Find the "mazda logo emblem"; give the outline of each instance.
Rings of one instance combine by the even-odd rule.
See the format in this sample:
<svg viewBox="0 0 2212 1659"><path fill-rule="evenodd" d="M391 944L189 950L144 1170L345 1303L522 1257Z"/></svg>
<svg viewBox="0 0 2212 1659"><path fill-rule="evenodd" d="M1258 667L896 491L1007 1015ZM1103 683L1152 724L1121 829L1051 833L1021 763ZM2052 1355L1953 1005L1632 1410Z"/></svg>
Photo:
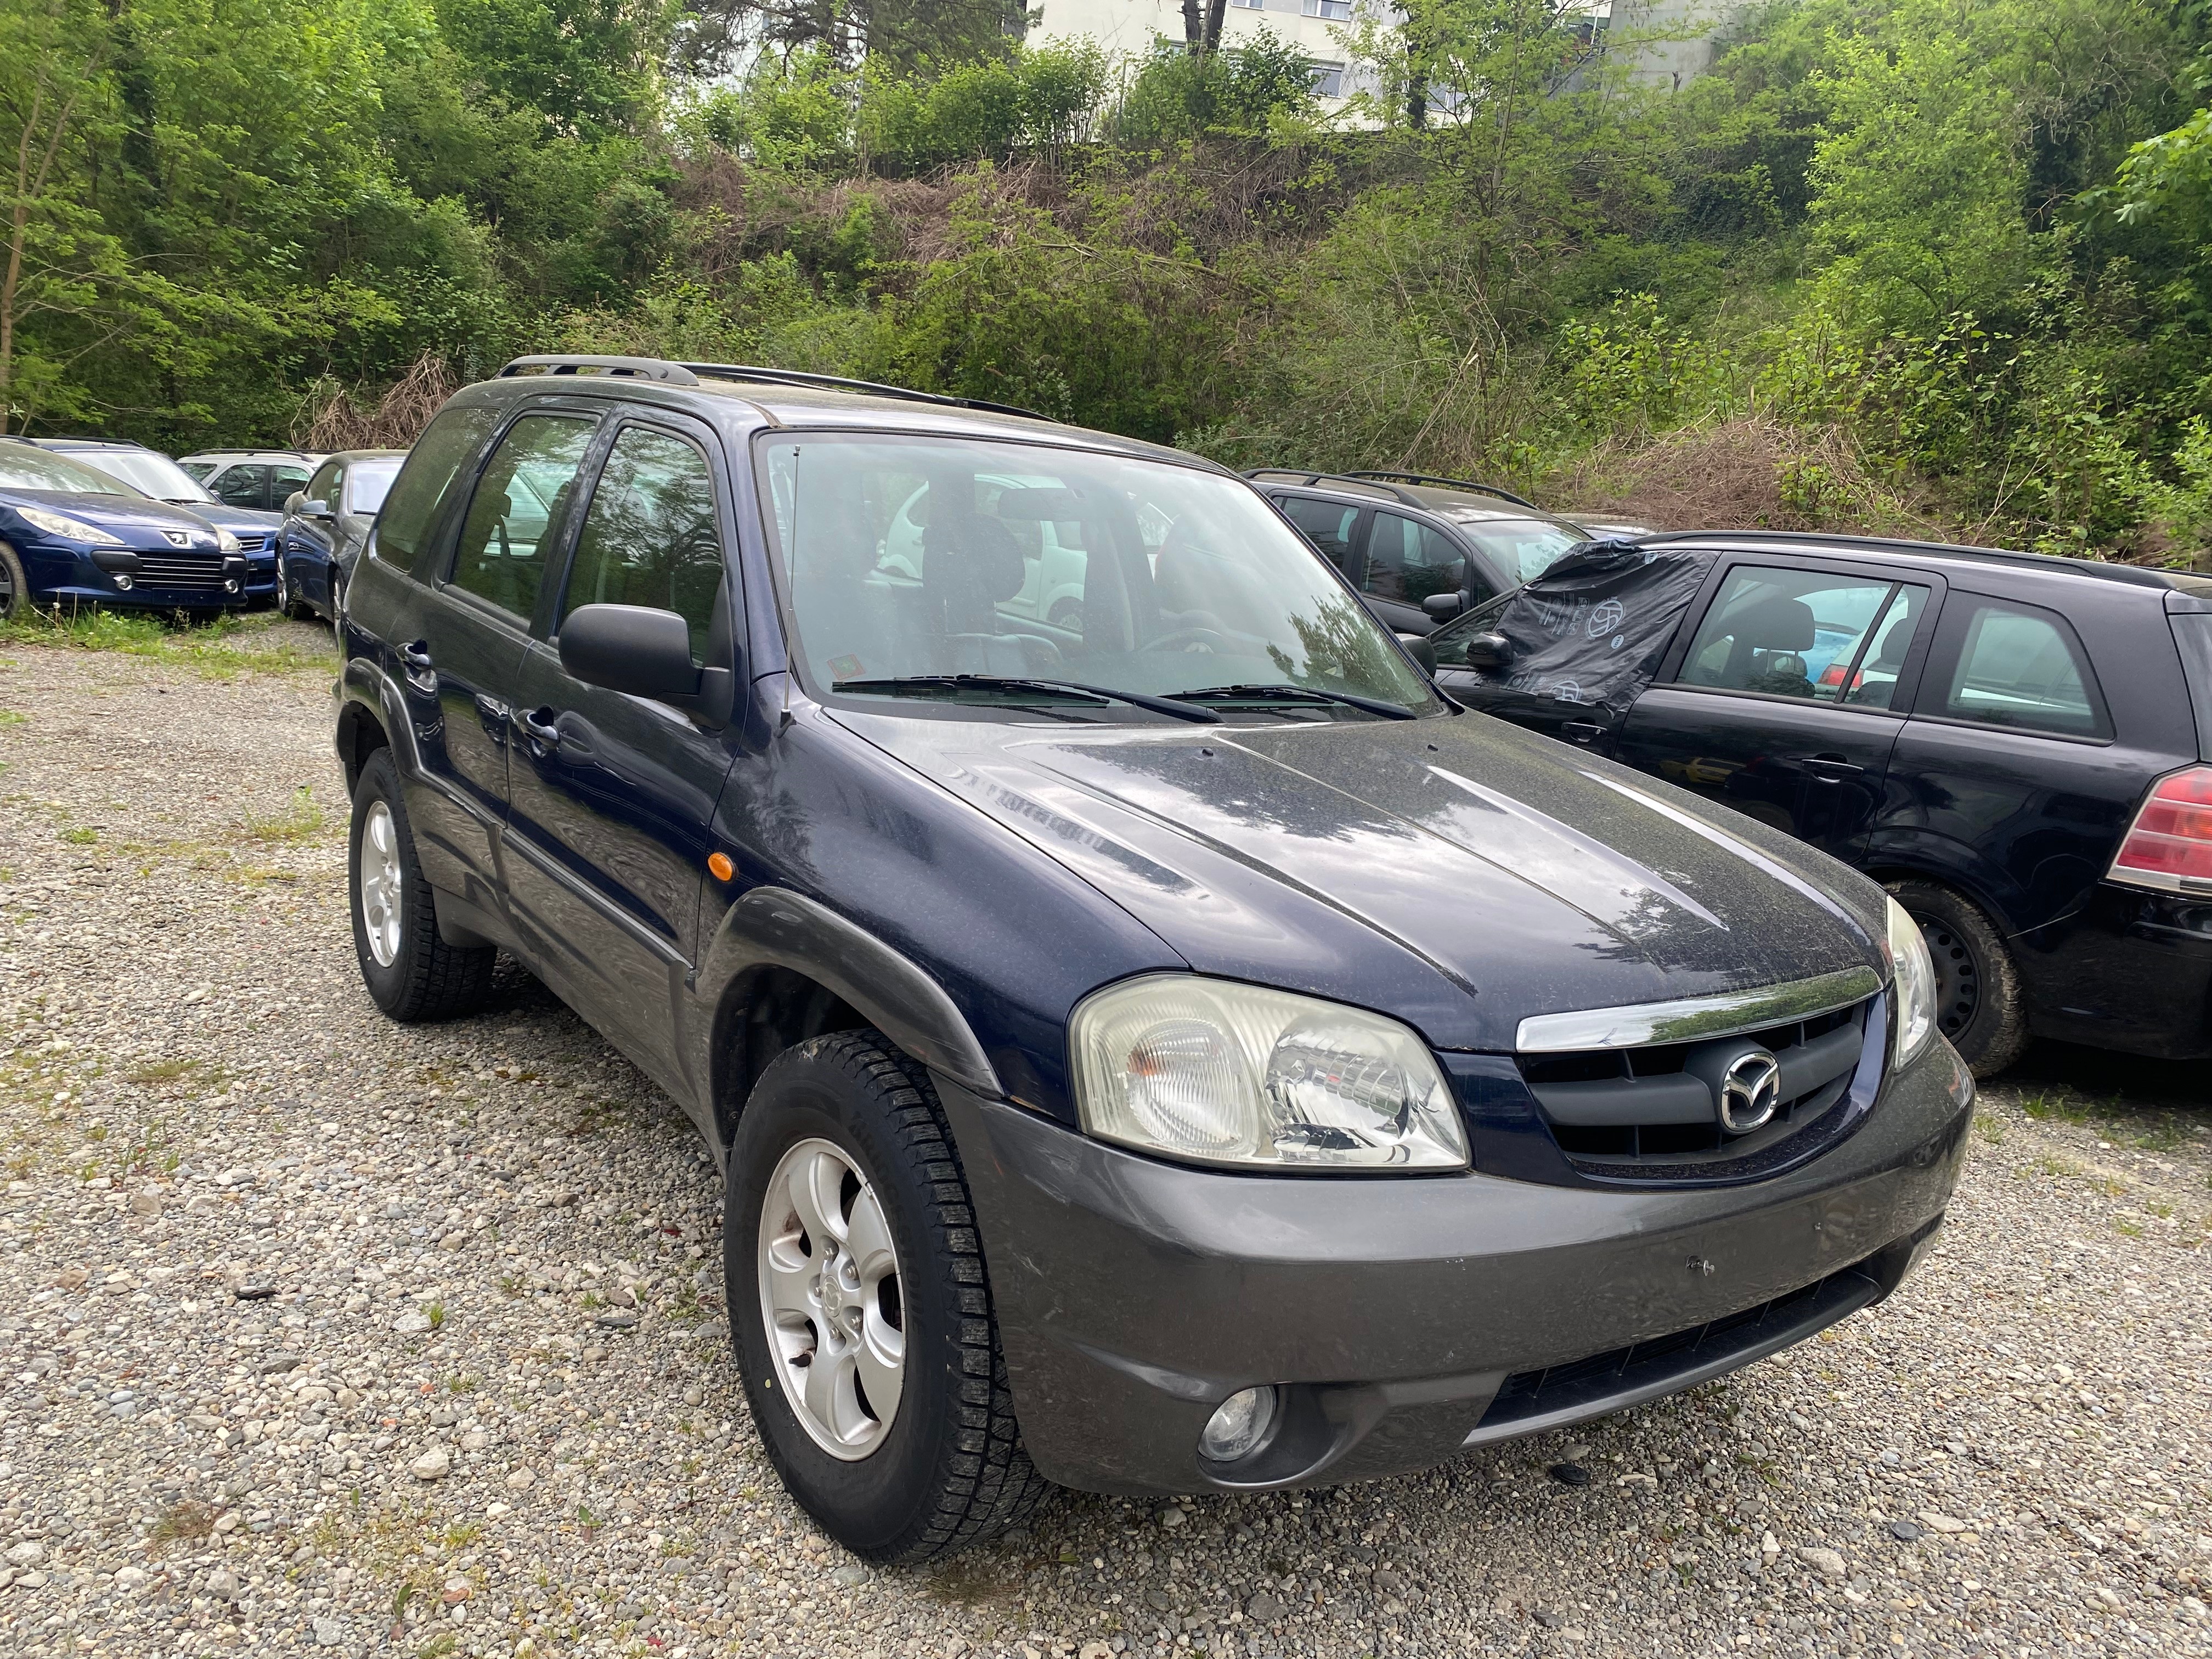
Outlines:
<svg viewBox="0 0 2212 1659"><path fill-rule="evenodd" d="M1780 1065L1774 1056L1765 1049L1753 1049L1732 1060L1722 1075L1719 1107L1721 1124L1728 1133L1741 1135L1759 1128L1771 1119L1780 1102Z"/></svg>

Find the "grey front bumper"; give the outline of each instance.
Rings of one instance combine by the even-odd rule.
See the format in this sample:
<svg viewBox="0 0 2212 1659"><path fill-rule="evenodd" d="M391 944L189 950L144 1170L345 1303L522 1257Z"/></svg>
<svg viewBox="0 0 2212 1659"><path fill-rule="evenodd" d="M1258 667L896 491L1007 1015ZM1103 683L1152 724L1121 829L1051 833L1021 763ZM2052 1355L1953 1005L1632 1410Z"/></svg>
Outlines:
<svg viewBox="0 0 2212 1659"><path fill-rule="evenodd" d="M1089 1491L1143 1494L1332 1484L1427 1466L1480 1442L1601 1415L1701 1381L1800 1339L1893 1289L1940 1223L1963 1159L1974 1091L1966 1069L1941 1041L1890 1083L1864 1126L1822 1157L1771 1181L1733 1188L1631 1191L1547 1186L1475 1174L1431 1178L1280 1178L1200 1170L1144 1158L938 1079L975 1203L1023 1439L1039 1470L1058 1483ZM1201 1462L1196 1443L1214 1407L1238 1389L1285 1384L1285 1424L1274 1446L1236 1469ZM1608 1381L1583 1366L1574 1385L1529 1395L1531 1375L1626 1350ZM1732 1316L1734 1338L1693 1339Z"/></svg>

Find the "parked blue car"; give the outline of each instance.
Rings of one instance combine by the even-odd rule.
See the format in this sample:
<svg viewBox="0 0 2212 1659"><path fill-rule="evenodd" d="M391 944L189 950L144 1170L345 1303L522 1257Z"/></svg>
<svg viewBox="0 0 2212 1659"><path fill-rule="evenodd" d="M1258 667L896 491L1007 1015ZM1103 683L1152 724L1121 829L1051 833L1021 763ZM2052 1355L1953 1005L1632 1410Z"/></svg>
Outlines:
<svg viewBox="0 0 2212 1659"><path fill-rule="evenodd" d="M234 506L214 495L169 456L135 443L77 438L33 440L43 448L70 456L114 477L153 499L183 507L216 527L234 534L248 564L244 592L249 605L272 604L276 599L276 548L282 514Z"/></svg>
<svg viewBox="0 0 2212 1659"><path fill-rule="evenodd" d="M209 615L243 605L248 566L236 536L190 511L151 498L109 474L23 439L0 439L0 617L15 617L29 608L101 604Z"/></svg>

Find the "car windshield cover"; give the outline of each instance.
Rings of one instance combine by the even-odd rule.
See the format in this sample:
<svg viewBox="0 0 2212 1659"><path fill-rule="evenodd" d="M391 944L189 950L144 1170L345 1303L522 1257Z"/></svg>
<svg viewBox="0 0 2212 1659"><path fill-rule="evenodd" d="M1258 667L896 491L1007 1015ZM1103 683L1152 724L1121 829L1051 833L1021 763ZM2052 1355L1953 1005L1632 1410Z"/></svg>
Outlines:
<svg viewBox="0 0 2212 1659"><path fill-rule="evenodd" d="M898 695L882 683L975 675L977 696L1014 705L1046 695L1010 682L1067 681L1109 691L1173 697L1234 686L1279 686L1356 697L1424 712L1442 709L1423 678L1330 568L1245 483L1193 467L1106 453L981 440L822 434L763 441L767 501L802 679L817 694L866 680L869 696ZM1119 718L1132 711L1091 698L1083 712ZM1301 700L1302 715L1326 704Z"/></svg>
<svg viewBox="0 0 2212 1659"><path fill-rule="evenodd" d="M115 477L64 455L40 449L28 444L0 443L0 488L70 494L112 495L143 499L143 492Z"/></svg>
<svg viewBox="0 0 2212 1659"><path fill-rule="evenodd" d="M1588 538L1577 526L1545 520L1496 518L1486 514L1450 514L1462 534L1474 540L1499 568L1510 574L1512 579L1524 583L1542 574L1566 552Z"/></svg>
<svg viewBox="0 0 2212 1659"><path fill-rule="evenodd" d="M399 470L403 456L356 461L348 465L346 483L349 512L366 517L377 512Z"/></svg>
<svg viewBox="0 0 2212 1659"><path fill-rule="evenodd" d="M116 477L155 499L190 503L212 503L217 499L172 459L155 452L141 450L82 451L71 457Z"/></svg>

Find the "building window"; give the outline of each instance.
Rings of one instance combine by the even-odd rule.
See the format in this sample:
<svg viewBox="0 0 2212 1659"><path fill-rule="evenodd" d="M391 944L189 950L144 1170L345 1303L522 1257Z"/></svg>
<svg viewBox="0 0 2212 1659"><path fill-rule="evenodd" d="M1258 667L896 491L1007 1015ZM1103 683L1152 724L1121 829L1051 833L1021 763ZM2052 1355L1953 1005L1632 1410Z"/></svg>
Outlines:
<svg viewBox="0 0 2212 1659"><path fill-rule="evenodd" d="M1315 63L1309 66L1313 91L1321 97L1332 99L1344 97L1345 66L1338 64ZM1308 3L1331 4L1334 0L1307 0Z"/></svg>
<svg viewBox="0 0 2212 1659"><path fill-rule="evenodd" d="M1303 15L1333 21L1351 21L1352 0L1302 0ZM1338 95L1333 93L1326 95Z"/></svg>
<svg viewBox="0 0 2212 1659"><path fill-rule="evenodd" d="M1231 8L1261 10L1265 8L1265 0L1228 0Z"/></svg>

